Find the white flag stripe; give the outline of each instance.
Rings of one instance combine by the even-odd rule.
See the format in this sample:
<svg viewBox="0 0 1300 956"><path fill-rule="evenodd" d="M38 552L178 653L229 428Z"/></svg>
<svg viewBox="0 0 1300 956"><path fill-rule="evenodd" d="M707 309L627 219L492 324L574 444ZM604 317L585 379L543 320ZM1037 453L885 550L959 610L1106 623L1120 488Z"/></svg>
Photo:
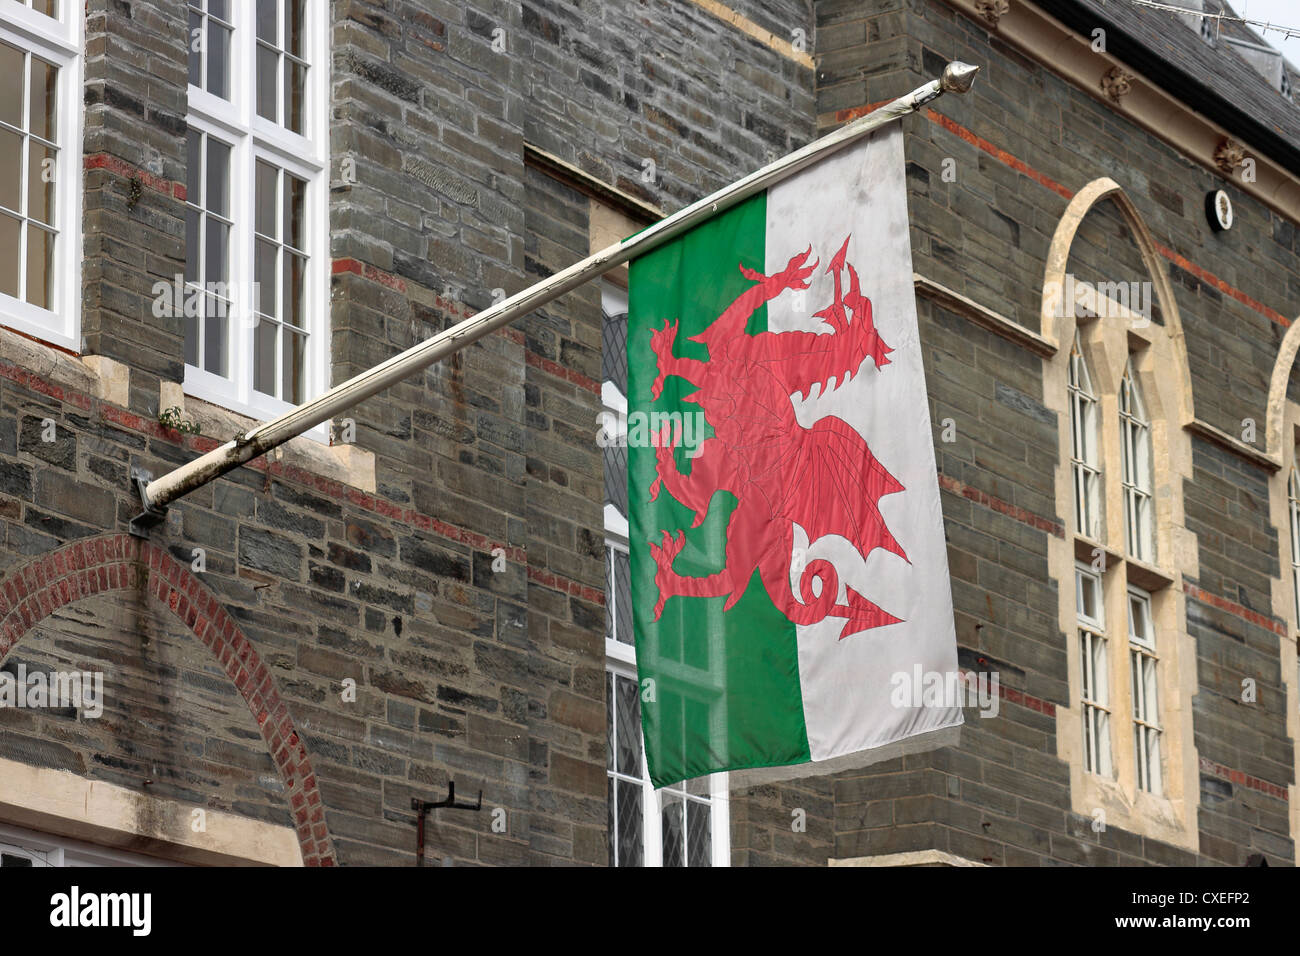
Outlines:
<svg viewBox="0 0 1300 956"><path fill-rule="evenodd" d="M768 329L776 331L827 329L813 314L834 301L834 279L825 270L847 236L851 236L846 259L859 273L862 293L871 301L875 327L891 351L886 367L877 373L870 359L848 385L795 400L796 413L803 427L833 413L863 435L875 457L907 490L880 498L880 512L909 560L878 547L865 560L846 539L832 535L809 543L807 562L824 556L840 573L841 601L847 585L903 621L839 638L844 619L829 617L816 624L798 627L799 668L811 757L816 762L881 747L880 760L900 752L887 744L962 723L960 704L948 700L939 706L900 708L891 704L891 677L913 673L918 662L924 672L948 674L957 669L954 622L934 453L914 299L901 129L897 124L770 189L767 199L766 272L781 271L792 256L812 246L819 265L810 289L800 297L786 293L768 304ZM820 772L813 764L804 764L805 773Z"/></svg>

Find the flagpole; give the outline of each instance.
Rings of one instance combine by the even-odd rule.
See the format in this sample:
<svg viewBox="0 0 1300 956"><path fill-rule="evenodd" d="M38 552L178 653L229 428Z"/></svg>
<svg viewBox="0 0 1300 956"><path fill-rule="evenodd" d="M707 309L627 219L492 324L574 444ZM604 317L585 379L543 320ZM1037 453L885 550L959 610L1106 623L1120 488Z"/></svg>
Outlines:
<svg viewBox="0 0 1300 956"><path fill-rule="evenodd" d="M130 522L132 532L141 536L162 520L167 505L210 481L284 443L422 369L601 274L671 240L709 218L729 208L896 119L914 112L946 92L966 93L971 87L978 68L955 60L947 65L942 76L698 201L638 233L612 245L362 373L270 421L256 425L230 441L154 480L139 475L134 480L145 511Z"/></svg>

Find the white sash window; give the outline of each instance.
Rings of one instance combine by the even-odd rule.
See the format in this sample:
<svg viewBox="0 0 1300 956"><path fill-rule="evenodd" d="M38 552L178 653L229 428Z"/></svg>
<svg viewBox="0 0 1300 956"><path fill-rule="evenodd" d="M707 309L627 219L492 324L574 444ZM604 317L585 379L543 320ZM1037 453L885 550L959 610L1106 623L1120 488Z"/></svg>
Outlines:
<svg viewBox="0 0 1300 956"><path fill-rule="evenodd" d="M10 0L0 6L0 134L0 323L32 336L80 352L80 308L82 113L81 5L70 0Z"/></svg>
<svg viewBox="0 0 1300 956"><path fill-rule="evenodd" d="M201 302L204 308L187 307L184 317L186 392L257 418L273 417L328 387L328 142L327 113L329 62L328 5L296 0L190 0L190 62L187 208L186 303Z"/></svg>

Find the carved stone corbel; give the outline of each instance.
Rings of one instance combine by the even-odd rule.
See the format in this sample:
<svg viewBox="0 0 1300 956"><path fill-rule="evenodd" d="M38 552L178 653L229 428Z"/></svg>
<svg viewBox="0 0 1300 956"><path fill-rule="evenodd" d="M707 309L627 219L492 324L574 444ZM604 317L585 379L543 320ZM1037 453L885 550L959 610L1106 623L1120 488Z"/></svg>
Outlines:
<svg viewBox="0 0 1300 956"><path fill-rule="evenodd" d="M1230 138L1223 138L1216 148L1213 155L1214 162L1225 174L1230 175L1242 164L1246 157L1246 151L1243 145Z"/></svg>
<svg viewBox="0 0 1300 956"><path fill-rule="evenodd" d="M981 17L991 26L996 28L1001 17L1007 14L1010 8L1009 0L975 0L975 11Z"/></svg>
<svg viewBox="0 0 1300 956"><path fill-rule="evenodd" d="M1114 66L1101 77L1100 87L1110 100L1118 104L1122 98L1132 90L1132 85L1135 77L1127 73L1118 66Z"/></svg>

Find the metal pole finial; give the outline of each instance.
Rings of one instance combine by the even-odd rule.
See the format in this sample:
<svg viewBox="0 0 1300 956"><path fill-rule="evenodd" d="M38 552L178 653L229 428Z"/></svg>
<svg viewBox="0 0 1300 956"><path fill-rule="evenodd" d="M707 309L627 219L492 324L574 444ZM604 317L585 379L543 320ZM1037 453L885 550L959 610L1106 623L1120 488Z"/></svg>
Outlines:
<svg viewBox="0 0 1300 956"><path fill-rule="evenodd" d="M946 92L967 93L971 88L979 67L959 61L952 61L945 68L940 81L942 90Z"/></svg>

